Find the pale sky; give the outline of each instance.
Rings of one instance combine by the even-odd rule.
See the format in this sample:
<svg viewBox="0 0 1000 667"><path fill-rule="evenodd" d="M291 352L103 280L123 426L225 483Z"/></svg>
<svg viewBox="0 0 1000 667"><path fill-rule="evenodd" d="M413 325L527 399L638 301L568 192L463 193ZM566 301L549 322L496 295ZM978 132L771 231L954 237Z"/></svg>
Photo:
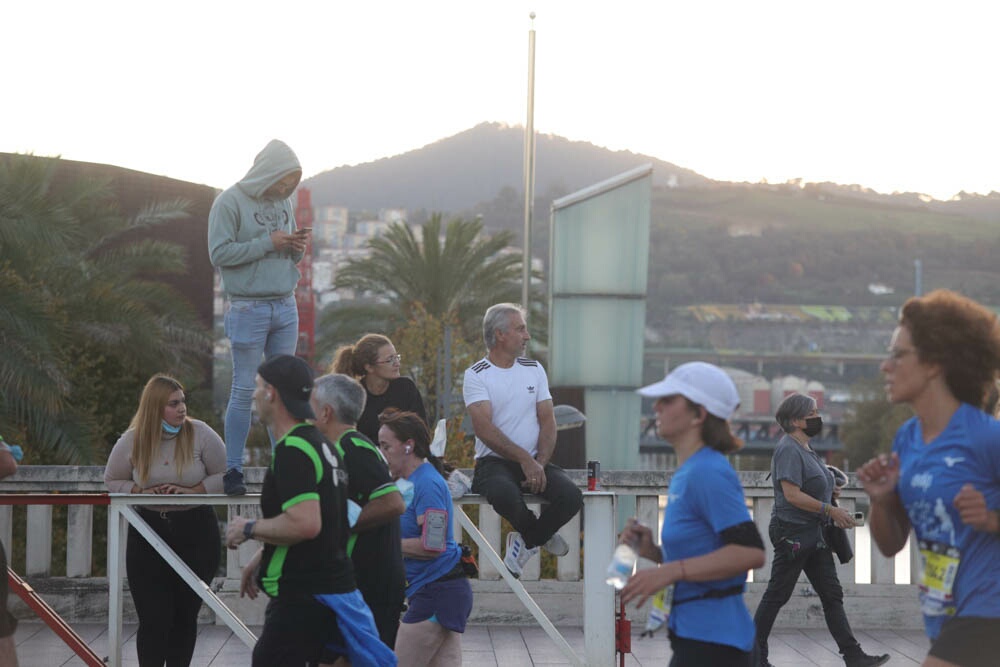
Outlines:
<svg viewBox="0 0 1000 667"><path fill-rule="evenodd" d="M358 164L415 149L488 120L523 126L526 118L528 13L537 12L535 130L658 157L715 179L782 182L791 178L861 184L882 192L917 191L946 199L961 190L984 193L1000 189L1000 41L996 37L1000 6L988 0L745 1L673 0L594 2L584 0L336 1L130 0L126 2L34 0L0 4L0 150L112 164L224 188L240 178L269 138L282 138L299 154L306 177L343 164Z"/></svg>

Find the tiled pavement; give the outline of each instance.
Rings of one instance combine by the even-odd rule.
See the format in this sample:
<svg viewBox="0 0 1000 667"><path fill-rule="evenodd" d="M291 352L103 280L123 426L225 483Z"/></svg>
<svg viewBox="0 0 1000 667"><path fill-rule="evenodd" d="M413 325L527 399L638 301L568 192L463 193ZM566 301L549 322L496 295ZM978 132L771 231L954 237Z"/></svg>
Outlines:
<svg viewBox="0 0 1000 667"><path fill-rule="evenodd" d="M488 667L511 667L570 664L538 626L478 626L469 626L463 640L464 664ZM824 629L784 629L773 632L770 644L770 660L777 667L796 667L811 666L838 667L844 664L829 633ZM73 654L48 627L39 622L21 621L15 638L21 667L84 666L83 662ZM247 667L250 663L250 651L224 626L202 625L191 667ZM867 653L888 653L892 654L891 667L920 665L929 644L921 631L870 630L856 634ZM669 642L662 631L652 638L640 638L637 633L632 639L632 653L626 656L625 664L634 667L667 665L670 655ZM101 658L107 655L107 625L89 623L73 626ZM126 625L124 629L123 667L137 666L135 654L135 625ZM560 628L567 640L582 657L584 644L582 627Z"/></svg>

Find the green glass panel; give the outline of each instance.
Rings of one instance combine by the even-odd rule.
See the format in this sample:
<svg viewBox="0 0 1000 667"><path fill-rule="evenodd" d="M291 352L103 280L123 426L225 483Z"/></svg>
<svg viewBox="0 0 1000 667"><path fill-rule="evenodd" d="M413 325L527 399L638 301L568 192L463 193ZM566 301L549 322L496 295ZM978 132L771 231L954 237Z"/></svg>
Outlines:
<svg viewBox="0 0 1000 667"><path fill-rule="evenodd" d="M643 338L645 323L645 300L608 297L554 298L552 303L549 354L550 385L555 386L591 386L636 387L642 380Z"/></svg>

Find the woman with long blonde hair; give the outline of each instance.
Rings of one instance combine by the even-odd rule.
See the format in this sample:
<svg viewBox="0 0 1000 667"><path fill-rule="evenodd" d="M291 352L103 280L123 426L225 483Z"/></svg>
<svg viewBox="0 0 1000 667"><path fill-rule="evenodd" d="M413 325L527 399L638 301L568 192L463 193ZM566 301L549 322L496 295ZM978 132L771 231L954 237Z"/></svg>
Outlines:
<svg viewBox="0 0 1000 667"><path fill-rule="evenodd" d="M157 374L147 382L129 427L112 449L104 474L105 483L111 493L178 494L222 493L225 468L225 447L221 439L205 422L188 418L183 385L171 377ZM182 666L190 664L197 634L197 617L202 601L160 555L134 528L130 527L127 541L126 570L139 621L136 645L140 666ZM138 513L177 555L206 583L210 583L220 564L221 542L217 516L210 505L137 506Z"/></svg>
<svg viewBox="0 0 1000 667"><path fill-rule="evenodd" d="M384 411L391 408L402 411L412 411L426 422L426 412L421 396L413 380L401 374L401 355L397 353L392 341L385 335L370 333L365 335L354 344L340 347L337 351L328 372L348 375L360 381L366 392L365 406L356 428L373 442L377 442L380 428L379 415Z"/></svg>

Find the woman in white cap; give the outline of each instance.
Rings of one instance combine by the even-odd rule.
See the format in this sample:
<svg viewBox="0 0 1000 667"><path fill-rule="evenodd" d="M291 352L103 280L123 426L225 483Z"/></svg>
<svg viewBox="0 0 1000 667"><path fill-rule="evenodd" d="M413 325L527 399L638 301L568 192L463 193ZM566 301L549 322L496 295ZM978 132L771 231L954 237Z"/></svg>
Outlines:
<svg viewBox="0 0 1000 667"><path fill-rule="evenodd" d="M721 667L749 667L755 628L742 597L748 571L763 566L765 557L763 541L750 516L740 481L726 457L744 444L732 434L728 421L740 403L734 382L719 367L703 362L691 362L677 367L664 380L639 390L640 395L656 399L654 405L658 435L671 443L679 463L670 483L659 548L655 545L650 529L630 519L622 533L622 541L633 545L639 555L659 563L658 567L636 571L622 590L622 601L640 604L665 586L674 585L673 606L668 623L673 655L670 667L714 665Z"/></svg>

